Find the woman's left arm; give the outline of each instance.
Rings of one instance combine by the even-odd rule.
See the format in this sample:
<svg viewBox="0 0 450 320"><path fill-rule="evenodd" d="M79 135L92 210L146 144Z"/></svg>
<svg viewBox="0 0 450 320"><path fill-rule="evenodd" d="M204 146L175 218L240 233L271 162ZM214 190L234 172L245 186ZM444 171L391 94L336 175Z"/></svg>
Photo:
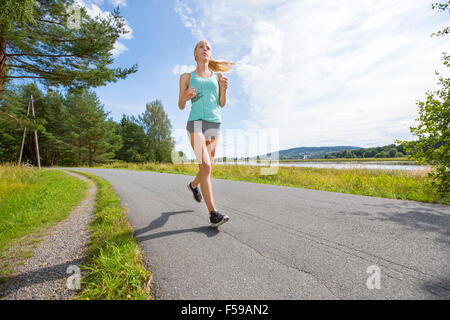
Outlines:
<svg viewBox="0 0 450 320"><path fill-rule="evenodd" d="M226 103L226 92L228 85L228 78L227 78L220 73L218 73L219 81L219 105L222 107L224 107Z"/></svg>

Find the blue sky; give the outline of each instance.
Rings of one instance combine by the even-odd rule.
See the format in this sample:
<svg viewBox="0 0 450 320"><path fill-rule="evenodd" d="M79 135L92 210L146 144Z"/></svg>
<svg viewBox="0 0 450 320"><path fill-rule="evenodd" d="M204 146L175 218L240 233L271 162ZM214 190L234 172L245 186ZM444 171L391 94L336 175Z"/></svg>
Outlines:
<svg viewBox="0 0 450 320"><path fill-rule="evenodd" d="M372 147L390 144L396 139L413 139L408 130L418 116L417 100L425 100L425 91L437 88L436 69L446 74L441 62L441 53L449 49L449 37L430 37L431 33L447 26L449 14L430 9L434 1L418 0L368 0L364 1L350 0L333 1L315 0L282 1L252 0L191 0L187 1L135 0L77 0L92 15L105 14L118 4L131 32L116 44L114 67L128 67L137 62L138 72L123 80L95 89L102 103L116 122L121 119L122 114L137 115L144 112L146 103L160 99L170 119L178 150L189 151L190 146L182 133L189 115L190 101L184 110L178 109L179 75L195 68L193 49L198 40L207 39L212 47L212 56L217 60L233 61L237 65L226 75L229 80L226 106L222 110L222 133L242 131L275 129L277 133L277 142L271 151L303 146L328 146L345 145ZM239 147L236 155L252 155ZM225 133L222 145L230 144Z"/></svg>

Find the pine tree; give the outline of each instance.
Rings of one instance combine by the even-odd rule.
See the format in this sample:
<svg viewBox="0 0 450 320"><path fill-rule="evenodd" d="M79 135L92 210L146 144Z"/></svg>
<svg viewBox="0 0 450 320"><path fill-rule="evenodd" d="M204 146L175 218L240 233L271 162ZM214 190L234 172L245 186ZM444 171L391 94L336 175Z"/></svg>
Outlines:
<svg viewBox="0 0 450 320"><path fill-rule="evenodd" d="M66 153L70 153L72 146L69 133L69 124L67 120L69 118L69 114L64 104L64 97L62 93L50 90L43 100L44 106L38 109L37 115L45 120L45 131L41 134L39 142L41 151L42 163L49 166L58 165L63 159Z"/></svg>
<svg viewBox="0 0 450 320"><path fill-rule="evenodd" d="M17 0L0 0L0 101L5 90L4 83L12 79L38 79L47 86L65 86L69 88L96 87L125 78L130 74L137 71L137 65L127 68L108 68L113 62L111 51L117 39L127 32L125 28L125 21L120 15L118 6L107 19L94 19L88 16L84 8L79 9L79 23L75 27L71 22L74 16L74 12L68 9L73 8L74 0L22 0L19 5ZM1 108L0 113L14 120L14 117Z"/></svg>
<svg viewBox="0 0 450 320"><path fill-rule="evenodd" d="M100 103L95 93L86 89L82 89L78 91L68 93L65 103L67 107L70 116L69 121L69 128L72 144L72 151L73 159L76 163L81 164L88 163L91 168L95 162L105 162L113 158L115 153L121 146L120 136L116 135L116 128L111 119L106 119L109 113L104 111L104 107Z"/></svg>

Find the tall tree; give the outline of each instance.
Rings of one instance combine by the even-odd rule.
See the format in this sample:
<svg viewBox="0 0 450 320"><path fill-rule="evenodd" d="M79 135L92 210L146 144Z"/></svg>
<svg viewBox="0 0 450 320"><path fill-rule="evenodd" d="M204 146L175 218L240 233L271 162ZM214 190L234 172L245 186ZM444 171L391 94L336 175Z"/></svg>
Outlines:
<svg viewBox="0 0 450 320"><path fill-rule="evenodd" d="M116 158L128 162L143 162L147 160L146 153L147 155L147 142L147 137L143 128L138 124L138 120L133 116L129 117L123 114L119 129L119 134L121 135L123 143L122 148L116 152Z"/></svg>
<svg viewBox="0 0 450 320"><path fill-rule="evenodd" d="M121 147L120 137L116 133L115 126L112 120L106 120L109 113L105 112L103 105L101 105L95 93L87 89L83 89L78 91L68 93L66 99L66 103L70 117L69 129L72 141L74 157L79 164L88 163L91 168L95 162L104 162L113 158L116 150Z"/></svg>
<svg viewBox="0 0 450 320"><path fill-rule="evenodd" d="M157 99L151 103L147 103L145 112L138 117L140 125L143 127L147 136L148 148L148 155L147 157L149 161L166 162L171 162L171 152L174 146L173 138L170 135L171 124L169 118L165 112L161 101Z"/></svg>
<svg viewBox="0 0 450 320"><path fill-rule="evenodd" d="M45 119L45 131L42 132L39 139L39 143L41 151L42 163L49 166L58 165L61 161L66 153L71 153L72 144L70 138L69 129L69 123L67 119L71 118L64 104L64 95L60 92L49 90L43 101L43 107L36 109L37 117Z"/></svg>
<svg viewBox="0 0 450 320"><path fill-rule="evenodd" d="M19 2L15 0L0 0L0 100L4 90L3 86L4 80L33 78L38 79L48 86L57 86L62 85L70 88L95 87L126 78L128 75L137 71L137 65L127 68L109 68L113 61L111 51L117 39L122 35L128 32L125 27L125 21L120 15L119 6L106 18L90 18L84 8L79 8L78 24L71 23L75 13L69 9L74 7L75 0L23 0ZM3 115L7 115L5 111L0 110Z"/></svg>

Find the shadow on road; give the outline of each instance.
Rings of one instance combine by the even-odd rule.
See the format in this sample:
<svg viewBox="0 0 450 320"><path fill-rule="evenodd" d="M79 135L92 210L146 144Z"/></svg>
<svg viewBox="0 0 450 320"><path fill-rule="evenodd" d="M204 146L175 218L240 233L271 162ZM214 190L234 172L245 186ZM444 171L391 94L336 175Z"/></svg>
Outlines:
<svg viewBox="0 0 450 320"><path fill-rule="evenodd" d="M157 238L178 234L190 232L197 232L204 233L207 237L211 237L216 236L219 232L218 230L209 226L202 226L204 227L200 227L188 229L184 229L169 231L162 232L154 234L152 234L144 236L136 237L136 239L140 242Z"/></svg>
<svg viewBox="0 0 450 320"><path fill-rule="evenodd" d="M167 222L170 216L189 212L193 212L193 210L182 210L184 211L165 212L161 213L161 216L150 223L148 226L134 231L134 235L136 238L136 236L153 230L161 227L165 225Z"/></svg>
<svg viewBox="0 0 450 320"><path fill-rule="evenodd" d="M179 234L184 233L191 232L195 232L204 233L207 237L211 237L215 236L220 232L215 228L204 226L195 228L167 231L146 235L141 235L156 229L160 228L166 224L168 220L171 216L191 212L195 212L192 210L184 210L182 211L166 212L162 212L160 217L154 220L147 226L143 228L135 230L133 234L134 234L135 238L140 242L157 238Z"/></svg>

